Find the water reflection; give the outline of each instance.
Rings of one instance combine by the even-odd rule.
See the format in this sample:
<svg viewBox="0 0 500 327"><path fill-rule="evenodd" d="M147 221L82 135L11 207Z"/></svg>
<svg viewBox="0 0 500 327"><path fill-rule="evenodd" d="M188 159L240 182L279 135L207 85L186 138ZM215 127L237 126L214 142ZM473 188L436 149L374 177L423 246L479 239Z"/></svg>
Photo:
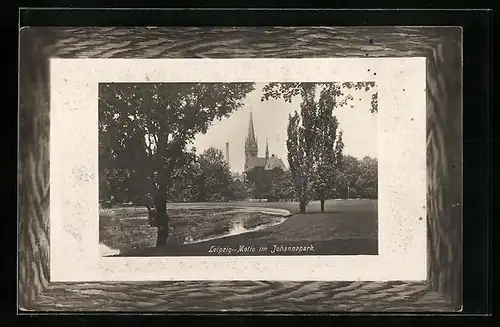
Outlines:
<svg viewBox="0 0 500 327"><path fill-rule="evenodd" d="M191 244L256 231L282 223L290 214L287 210L263 208L259 207L236 207L192 205L171 205L168 210L169 220L169 236L167 244ZM121 233L125 233L132 240L138 231L142 231L147 230L147 235L151 234L153 240L156 238L156 228L147 223L148 216L140 215L142 216L122 217L116 217L120 222ZM109 252L115 249L106 249L102 248L101 252ZM140 232L141 242L143 242L144 233Z"/></svg>
<svg viewBox="0 0 500 327"><path fill-rule="evenodd" d="M241 234L261 230L281 223L287 219L283 214L279 215L275 212L264 212L266 210L256 211L246 209L239 209L225 210L221 212L210 214L208 219L205 220L203 229L199 230L192 228L184 238L183 244L192 244Z"/></svg>

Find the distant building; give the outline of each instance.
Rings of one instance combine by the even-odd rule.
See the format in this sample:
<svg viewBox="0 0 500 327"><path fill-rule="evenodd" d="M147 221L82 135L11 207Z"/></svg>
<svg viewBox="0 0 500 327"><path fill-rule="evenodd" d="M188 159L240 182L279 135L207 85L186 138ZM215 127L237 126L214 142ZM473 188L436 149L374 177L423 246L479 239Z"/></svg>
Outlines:
<svg viewBox="0 0 500 327"><path fill-rule="evenodd" d="M248 133L245 143L245 161L244 170L245 172L252 169L256 167L261 167L266 170L272 170L276 168L279 168L285 171L286 167L281 159L273 154L269 157L269 151L267 139L266 140L266 144L265 157L258 157L258 143L255 135L253 119L252 112L250 112L249 124Z"/></svg>

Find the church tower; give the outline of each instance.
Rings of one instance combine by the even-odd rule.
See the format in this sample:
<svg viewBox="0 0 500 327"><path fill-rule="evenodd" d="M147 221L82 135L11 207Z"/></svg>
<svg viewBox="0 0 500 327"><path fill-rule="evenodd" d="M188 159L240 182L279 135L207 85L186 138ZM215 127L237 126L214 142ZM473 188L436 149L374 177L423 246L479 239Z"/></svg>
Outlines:
<svg viewBox="0 0 500 327"><path fill-rule="evenodd" d="M247 137L245 141L245 170L247 170L250 166L251 165L253 160L257 157L258 153L258 146L257 141L255 135L253 120L252 112L250 112L249 124Z"/></svg>

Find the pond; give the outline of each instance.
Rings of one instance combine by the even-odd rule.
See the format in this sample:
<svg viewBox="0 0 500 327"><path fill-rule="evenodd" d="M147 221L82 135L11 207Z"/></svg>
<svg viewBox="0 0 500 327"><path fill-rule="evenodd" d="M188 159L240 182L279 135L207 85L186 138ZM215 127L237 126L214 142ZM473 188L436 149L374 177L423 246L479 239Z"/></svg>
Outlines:
<svg viewBox="0 0 500 327"><path fill-rule="evenodd" d="M168 210L169 218L169 235L168 244L191 244L240 234L259 230L282 223L290 213L286 210L262 208L240 207L233 207L195 206L191 205L188 207L174 206ZM140 208L115 208L102 210L100 214L100 229L99 238L102 255L114 255L119 251L155 247L157 229L148 225L147 210Z"/></svg>

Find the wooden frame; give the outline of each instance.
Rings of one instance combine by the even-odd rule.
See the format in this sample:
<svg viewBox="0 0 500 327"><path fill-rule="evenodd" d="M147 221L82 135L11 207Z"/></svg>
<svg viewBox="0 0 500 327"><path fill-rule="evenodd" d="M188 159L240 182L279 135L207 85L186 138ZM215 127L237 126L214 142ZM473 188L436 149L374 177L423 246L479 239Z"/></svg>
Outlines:
<svg viewBox="0 0 500 327"><path fill-rule="evenodd" d="M23 28L20 33L20 142L19 173L20 177L19 254L19 310L24 311L204 311L231 310L256 311L318 311L327 312L350 311L458 311L462 304L462 147L461 29L457 27L406 28L402 27L349 27L301 28L302 32L329 36L319 44L313 44L315 38L296 40L297 29L292 27L274 28L276 46L264 50L255 45L263 35L264 28L218 28L217 33L238 41L223 46L209 41L208 28L45 28ZM132 58L175 58L198 57L231 58L242 57L248 57L386 57L425 56L427 60L427 160L428 181L427 207L428 239L428 281L424 283L414 282L212 282L50 283L49 270L49 106L49 57ZM349 35L348 48L342 35Z"/></svg>

